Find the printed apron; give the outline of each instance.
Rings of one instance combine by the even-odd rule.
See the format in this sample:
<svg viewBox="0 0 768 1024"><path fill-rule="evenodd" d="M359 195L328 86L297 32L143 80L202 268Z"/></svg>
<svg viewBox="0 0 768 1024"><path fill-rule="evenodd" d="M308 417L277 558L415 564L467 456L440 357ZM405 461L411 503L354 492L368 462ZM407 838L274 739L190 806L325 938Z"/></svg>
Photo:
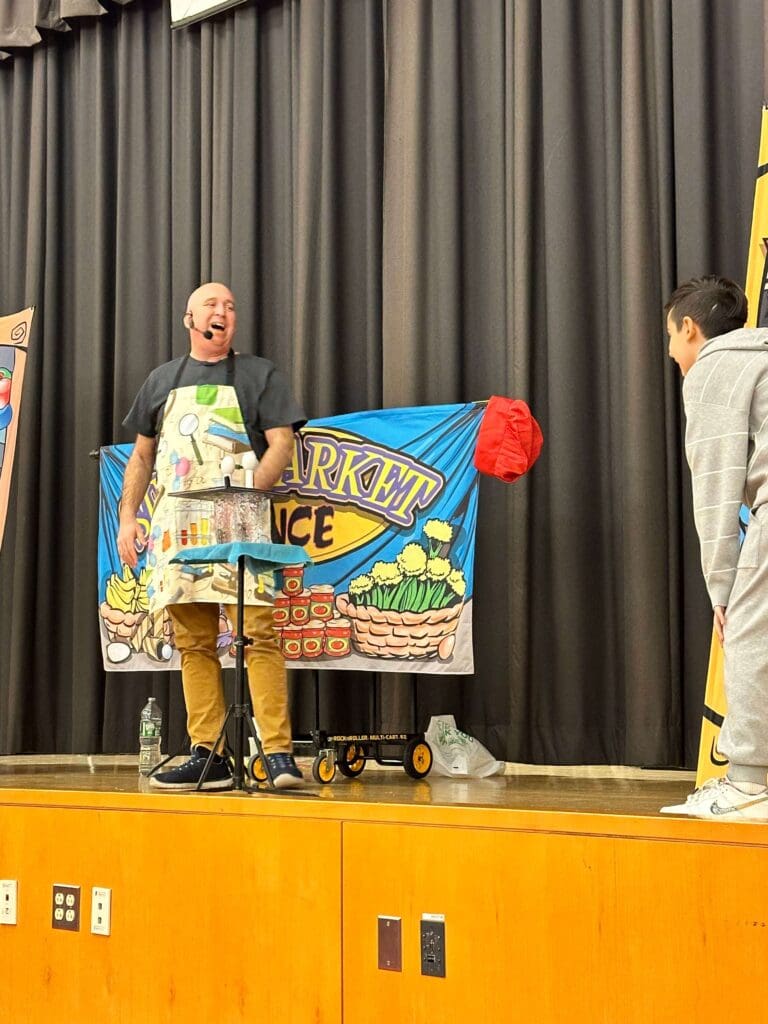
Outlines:
<svg viewBox="0 0 768 1024"><path fill-rule="evenodd" d="M184 493L222 485L224 481L220 463L225 455L237 456L252 450L234 385L234 355L227 358L227 383L177 387L187 361L180 368L165 405L157 441L155 465L159 497L154 511L147 546L148 583L147 590L150 612L157 612L168 604L209 602L218 604L235 603L237 599L237 566L221 564L171 564L171 560L179 550L192 545L206 546L215 542L211 500L179 497ZM275 587L273 573L256 576L246 572L244 602L248 605L271 605L274 600Z"/></svg>

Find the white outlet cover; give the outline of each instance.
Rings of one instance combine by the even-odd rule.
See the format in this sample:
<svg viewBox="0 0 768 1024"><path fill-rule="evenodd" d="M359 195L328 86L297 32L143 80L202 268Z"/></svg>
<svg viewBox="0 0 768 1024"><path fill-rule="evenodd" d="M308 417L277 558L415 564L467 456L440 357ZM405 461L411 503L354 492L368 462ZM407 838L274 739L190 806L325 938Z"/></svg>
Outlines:
<svg viewBox="0 0 768 1024"><path fill-rule="evenodd" d="M109 936L111 932L111 889L102 887L92 887L91 914L91 934Z"/></svg>
<svg viewBox="0 0 768 1024"><path fill-rule="evenodd" d="M18 886L16 880L0 880L0 924L5 925L17 925L17 908Z"/></svg>

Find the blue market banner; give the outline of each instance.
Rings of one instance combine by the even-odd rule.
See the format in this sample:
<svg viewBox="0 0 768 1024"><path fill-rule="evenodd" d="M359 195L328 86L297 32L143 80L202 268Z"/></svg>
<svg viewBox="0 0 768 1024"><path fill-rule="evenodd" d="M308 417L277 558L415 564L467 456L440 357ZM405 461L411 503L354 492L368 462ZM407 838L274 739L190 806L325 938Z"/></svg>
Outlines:
<svg viewBox="0 0 768 1024"><path fill-rule="evenodd" d="M274 540L302 546L314 561L310 567L286 569L280 576L274 604L275 627L286 660L296 667L465 674L473 672L472 603L478 480L473 457L484 404L458 405L370 411L309 422L297 436L293 461L277 487L272 509ZM154 544L162 541L152 535L152 512L161 496L153 480L138 515L148 541L135 571L120 562L115 542L123 475L132 445L102 448L99 544L99 602L104 665L109 671L178 668L170 619L165 610L151 613L147 594ZM222 608L218 643L223 665L231 666L232 626Z"/></svg>

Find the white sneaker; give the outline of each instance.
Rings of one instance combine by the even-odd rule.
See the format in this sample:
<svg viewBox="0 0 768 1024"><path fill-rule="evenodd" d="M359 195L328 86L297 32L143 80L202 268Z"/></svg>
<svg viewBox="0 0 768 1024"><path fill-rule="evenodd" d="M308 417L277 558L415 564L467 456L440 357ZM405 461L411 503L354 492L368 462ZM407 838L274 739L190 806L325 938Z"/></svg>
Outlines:
<svg viewBox="0 0 768 1024"><path fill-rule="evenodd" d="M756 794L746 792L726 778L716 778L709 780L701 787L688 796L684 804L661 807L661 813L682 815L715 820L734 821L768 822L768 788L764 788Z"/></svg>

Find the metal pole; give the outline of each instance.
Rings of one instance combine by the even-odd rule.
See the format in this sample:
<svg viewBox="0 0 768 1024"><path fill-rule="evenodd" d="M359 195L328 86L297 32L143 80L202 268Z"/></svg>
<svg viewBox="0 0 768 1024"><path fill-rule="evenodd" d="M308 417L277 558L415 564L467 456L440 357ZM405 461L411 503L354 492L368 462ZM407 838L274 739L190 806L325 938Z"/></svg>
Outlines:
<svg viewBox="0 0 768 1024"><path fill-rule="evenodd" d="M313 673L314 696L315 728L316 738L319 737L320 729L320 687L319 678L320 674L318 670L314 668Z"/></svg>
<svg viewBox="0 0 768 1024"><path fill-rule="evenodd" d="M236 653L234 751L233 788L240 790L244 790L244 708L245 698L244 675L244 648L245 644L244 629L244 596L245 574L245 556L241 554L238 558L238 592L237 615L237 635L235 639Z"/></svg>

